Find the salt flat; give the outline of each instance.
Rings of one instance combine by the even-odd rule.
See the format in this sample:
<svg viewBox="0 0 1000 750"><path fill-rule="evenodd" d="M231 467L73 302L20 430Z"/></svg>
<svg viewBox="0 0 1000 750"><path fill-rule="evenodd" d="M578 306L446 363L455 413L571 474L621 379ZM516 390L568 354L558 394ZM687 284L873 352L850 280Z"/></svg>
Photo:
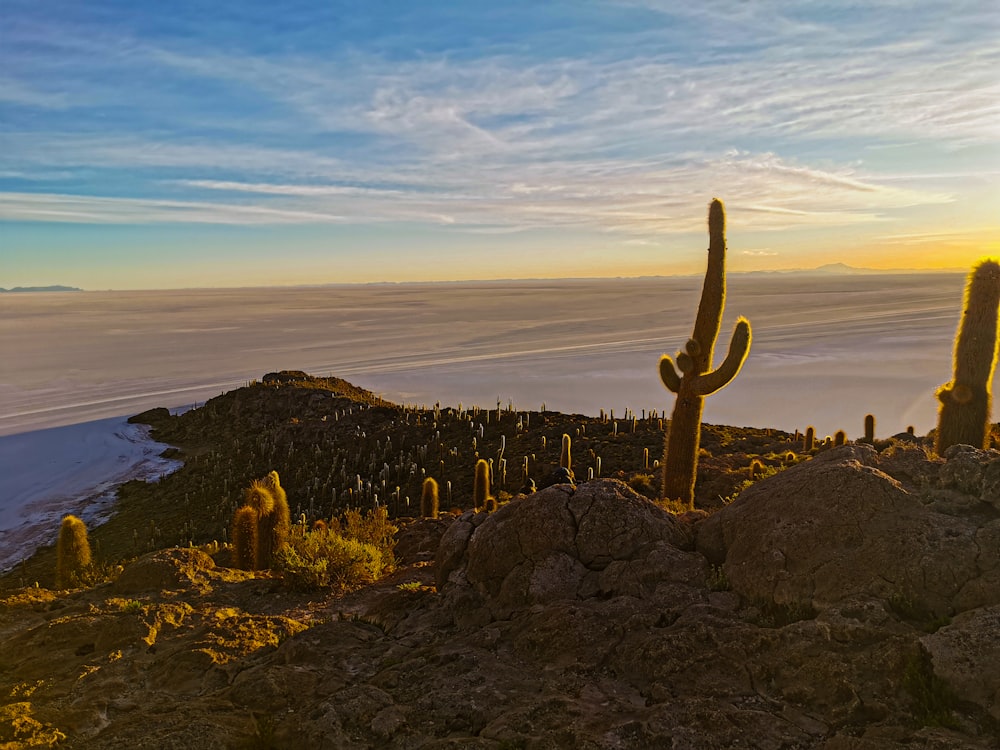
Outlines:
<svg viewBox="0 0 1000 750"><path fill-rule="evenodd" d="M373 285L297 288L0 295L0 435L135 413L149 407L198 403L271 370L298 369L343 377L396 401L488 404L513 400L517 406L596 414L599 409L669 409L672 401L656 375L658 355L679 349L691 332L702 279L678 278ZM755 340L744 371L729 388L708 399L705 418L709 422L794 429L813 424L821 435L842 428L857 435L865 412L875 413L882 435L913 425L924 432L934 425L934 388L950 378L950 358L964 280L959 274L856 276L731 276L726 316L715 359L723 357L734 318L741 313L751 319Z"/></svg>
<svg viewBox="0 0 1000 750"><path fill-rule="evenodd" d="M147 426L128 424L124 418L111 418L69 426L45 429L0 438L0 572L7 569L41 545L53 542L63 516L71 512L80 517L91 527L106 520L113 509L116 486L132 479L154 480L180 466L180 462L163 458L159 455L167 446L149 440Z"/></svg>

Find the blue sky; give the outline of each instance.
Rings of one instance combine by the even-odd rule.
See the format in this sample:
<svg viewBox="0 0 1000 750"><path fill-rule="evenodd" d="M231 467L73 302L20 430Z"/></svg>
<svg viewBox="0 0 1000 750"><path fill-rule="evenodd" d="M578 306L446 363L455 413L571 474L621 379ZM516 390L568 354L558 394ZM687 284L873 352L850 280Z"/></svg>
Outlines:
<svg viewBox="0 0 1000 750"><path fill-rule="evenodd" d="M210 3L0 1L0 286L64 283L95 289L421 280L698 273L704 264L706 202L716 195L728 204L731 270L813 267L834 261L881 268L965 268L982 255L999 253L1000 14L993 0L977 2L668 2L664 0L542 2Z"/></svg>

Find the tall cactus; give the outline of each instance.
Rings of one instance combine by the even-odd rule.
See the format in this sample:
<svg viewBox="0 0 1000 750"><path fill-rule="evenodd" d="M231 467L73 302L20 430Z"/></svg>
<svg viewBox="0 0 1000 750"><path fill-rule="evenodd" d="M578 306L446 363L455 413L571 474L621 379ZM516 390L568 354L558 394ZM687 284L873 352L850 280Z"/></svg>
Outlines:
<svg viewBox="0 0 1000 750"><path fill-rule="evenodd" d="M954 444L967 444L979 448L988 448L991 405L991 386L997 359L997 341L998 307L1000 303L1000 264L994 260L984 261L974 268L969 277L965 293L964 308L954 350L953 380L936 391L940 404L935 450L939 455Z"/></svg>
<svg viewBox="0 0 1000 750"><path fill-rule="evenodd" d="M723 388L735 378L748 355L751 343L751 330L749 321L742 317L738 319L725 360L717 369L711 370L713 352L720 328L725 301L725 216L723 203L717 198L710 203L708 222L710 238L707 269L693 333L682 352L677 353L676 362L664 354L659 365L661 380L668 389L677 395L667 436L663 466L663 490L665 499L678 500L693 508L694 491L700 436L701 420L705 397Z"/></svg>

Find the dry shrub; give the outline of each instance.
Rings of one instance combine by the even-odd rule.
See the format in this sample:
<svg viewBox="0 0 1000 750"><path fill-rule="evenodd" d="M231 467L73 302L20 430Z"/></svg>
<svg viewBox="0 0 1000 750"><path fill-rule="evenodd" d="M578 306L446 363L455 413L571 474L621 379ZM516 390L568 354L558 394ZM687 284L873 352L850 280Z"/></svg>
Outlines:
<svg viewBox="0 0 1000 750"><path fill-rule="evenodd" d="M349 510L339 519L333 519L328 528L317 528L299 535L293 535L285 547L275 553L275 567L281 572L284 582L292 588L305 590L330 587L345 592L373 583L395 569L394 547L397 528L389 522L387 513L383 507L362 515L358 510Z"/></svg>

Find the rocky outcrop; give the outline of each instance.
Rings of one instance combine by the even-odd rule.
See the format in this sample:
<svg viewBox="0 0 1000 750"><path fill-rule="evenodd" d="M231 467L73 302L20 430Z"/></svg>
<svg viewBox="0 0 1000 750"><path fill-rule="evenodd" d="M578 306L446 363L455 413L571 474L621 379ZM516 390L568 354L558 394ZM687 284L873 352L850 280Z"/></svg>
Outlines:
<svg viewBox="0 0 1000 750"><path fill-rule="evenodd" d="M1000 548L995 508L984 499L991 453L930 459L914 447L888 455L849 445L758 483L713 517L673 516L613 480L554 487L513 500L496 512L403 524L404 567L389 580L343 597L324 591L296 595L265 574L230 571L197 550L166 550L138 559L112 584L67 595L26 588L0 604L0 742L81 748L489 748L794 748L826 750L986 750L1000 743L1000 648L995 637L1000 620L992 556ZM439 538L434 564L427 558Z"/></svg>
<svg viewBox="0 0 1000 750"><path fill-rule="evenodd" d="M845 602L871 598L886 602L906 602L932 619L1000 602L1000 519L992 506L981 499L983 469L979 461L956 449L940 468L940 487L908 488L880 469L879 455L868 445L853 445L830 451L748 488L735 502L698 525L697 548L714 564L721 565L732 588L746 598L791 607L823 609Z"/></svg>
<svg viewBox="0 0 1000 750"><path fill-rule="evenodd" d="M689 551L692 541L686 528L676 519L617 480L599 480L578 486L557 485L514 500L493 514L468 512L458 519L443 538L437 558L438 587L452 580L472 586L497 618L505 618L517 610L534 604L626 594L641 597L653 591L660 584L682 579L704 579L708 571L702 557Z"/></svg>

